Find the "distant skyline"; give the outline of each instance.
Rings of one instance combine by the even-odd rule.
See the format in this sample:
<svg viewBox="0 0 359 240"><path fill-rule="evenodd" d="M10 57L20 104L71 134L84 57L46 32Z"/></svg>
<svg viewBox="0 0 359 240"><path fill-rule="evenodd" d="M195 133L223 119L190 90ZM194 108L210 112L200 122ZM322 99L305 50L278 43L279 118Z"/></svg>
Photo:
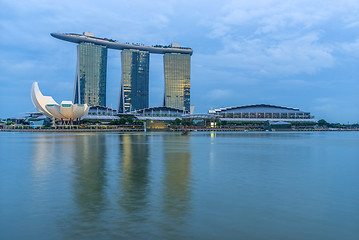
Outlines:
<svg viewBox="0 0 359 240"><path fill-rule="evenodd" d="M113 39L123 43L128 42L142 43L149 46L158 44L165 45L176 43L193 49L191 68L191 104L195 105L195 113L205 113L212 108L264 103L299 108L304 111L310 112L318 119L322 118L330 122L353 123L359 122L359 0L330 1L285 0L232 1L65 1L58 2L34 0L24 1L0 1L0 118L13 117L21 117L24 113L36 111L31 101L30 92L32 83L37 81L44 95L52 96L56 100L72 100L76 68L76 44L59 40L50 36L51 32L66 33L94 32L95 36ZM121 74L121 51L109 50L107 70L107 106L117 109L120 92ZM163 60L161 55L152 54L150 58L150 106L162 106L164 86Z"/></svg>

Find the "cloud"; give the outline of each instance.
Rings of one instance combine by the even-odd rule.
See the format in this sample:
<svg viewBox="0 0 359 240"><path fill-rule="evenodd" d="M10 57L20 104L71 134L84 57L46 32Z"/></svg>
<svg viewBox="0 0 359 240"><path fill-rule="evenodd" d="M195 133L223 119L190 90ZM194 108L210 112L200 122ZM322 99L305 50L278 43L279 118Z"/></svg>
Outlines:
<svg viewBox="0 0 359 240"><path fill-rule="evenodd" d="M339 102L334 99L326 97L322 97L314 100L312 109L318 112L323 112L328 111L330 112L336 110L338 107L336 103Z"/></svg>
<svg viewBox="0 0 359 240"><path fill-rule="evenodd" d="M214 89L210 91L207 95L209 98L216 99L222 99L231 98L231 97L233 94L232 90L226 89Z"/></svg>
<svg viewBox="0 0 359 240"><path fill-rule="evenodd" d="M333 67L336 63L336 55L340 49L337 43L328 41L325 30L332 22L339 24L344 28L348 25L358 23L358 2L349 0L338 2L328 2L323 0L316 2L303 0L291 1L270 0L256 1L240 1L227 1L217 15L202 23L211 30L207 37L221 41L223 47L209 57L215 59L221 59L217 61L223 65L235 67L236 63L238 70L249 69L257 74L267 76L304 74L312 74L327 68Z"/></svg>
<svg viewBox="0 0 359 240"><path fill-rule="evenodd" d="M314 83L307 80L301 79L286 79L284 80L280 80L279 82L281 85L288 86L295 88L301 87L299 88L308 87L312 87Z"/></svg>
<svg viewBox="0 0 359 240"><path fill-rule="evenodd" d="M339 47L343 52L352 56L358 56L359 54L359 38L351 42L347 42L339 44Z"/></svg>
<svg viewBox="0 0 359 240"><path fill-rule="evenodd" d="M139 41L150 42L154 39L159 39L163 38L163 33L172 32L175 30L168 31L168 25L170 21L170 17L174 14L174 5L179 4L173 1L166 2L166 12L160 7L164 3L160 1L116 1L103 1L100 5L98 1L75 1L65 0L60 3L54 4L50 2L41 0L30 0L22 2L10 1L2 3L2 7L4 14L0 14L0 30L7 33L2 36L2 41L8 43L22 35L22 39L31 44L32 39L35 41L47 39L50 32L77 32L90 31L99 36L107 36L122 41ZM47 32L46 36L43 32Z"/></svg>
<svg viewBox="0 0 359 240"><path fill-rule="evenodd" d="M232 68L241 72L245 71L257 76L281 76L292 75L301 73L312 74L324 68L332 67L335 63L335 58L332 54L332 45L319 44L319 34L315 33L311 33L302 36L279 41L270 41L258 38L250 39L241 38L237 39L228 39L224 40L224 48L216 53L205 56L209 65L215 65L224 69Z"/></svg>
<svg viewBox="0 0 359 240"><path fill-rule="evenodd" d="M305 106L310 109L313 102L320 106L333 103L319 103L313 99L329 96L342 100L344 106L353 103L349 115L358 117L357 104L358 74L356 70L356 58L359 54L359 34L358 30L359 14L358 0L327 1L293 0L289 1L281 0L232 0L216 1L170 0L165 2L161 0L105 1L78 1L64 0L54 4L46 0L0 1L0 30L2 34L0 40L0 81L7 94L19 97L29 91L32 81L37 81L55 97L59 99L71 99L76 63L76 48L74 44L52 38L48 33L55 32L71 32L80 33L84 31L94 32L95 36L112 38L122 42L139 42L147 45L177 42L194 49L191 70L191 100L201 112L206 112L209 106L225 106L263 102ZM117 106L121 71L120 52L109 50L108 67L108 103ZM152 55L150 65L150 101L158 105L162 103L163 91L163 61L160 55ZM10 110L5 106L0 106L0 115L6 111L26 111L24 103L13 104ZM342 113L332 112L332 118L346 118ZM63 85L53 85L57 82L63 82ZM335 111L345 111L339 107Z"/></svg>

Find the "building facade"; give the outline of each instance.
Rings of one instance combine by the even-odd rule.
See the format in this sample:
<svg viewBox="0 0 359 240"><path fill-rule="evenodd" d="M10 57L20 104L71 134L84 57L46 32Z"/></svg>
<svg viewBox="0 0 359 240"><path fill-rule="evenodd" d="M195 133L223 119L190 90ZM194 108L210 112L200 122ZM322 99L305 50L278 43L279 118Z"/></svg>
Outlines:
<svg viewBox="0 0 359 240"><path fill-rule="evenodd" d="M126 49L121 52L122 73L121 82L120 98L119 105L119 112L128 112L141 109L148 108L149 104L149 51L143 51L130 49Z"/></svg>
<svg viewBox="0 0 359 240"><path fill-rule="evenodd" d="M190 71L191 57L189 54L169 53L165 53L164 56L164 75L165 81L164 102L164 106L178 109L183 110L190 111Z"/></svg>
<svg viewBox="0 0 359 240"><path fill-rule="evenodd" d="M271 105L267 104L256 104L252 105L247 105L231 107L221 108L208 111L211 114L219 115L220 119L224 121L274 121L293 122L297 121L308 122L313 122L318 121L308 112L304 112L297 108L292 108L288 107Z"/></svg>
<svg viewBox="0 0 359 240"><path fill-rule="evenodd" d="M77 47L77 63L73 102L76 104L87 104L91 106L97 105L102 106L106 106L106 83L107 61L107 47L84 42L85 43L80 43Z"/></svg>

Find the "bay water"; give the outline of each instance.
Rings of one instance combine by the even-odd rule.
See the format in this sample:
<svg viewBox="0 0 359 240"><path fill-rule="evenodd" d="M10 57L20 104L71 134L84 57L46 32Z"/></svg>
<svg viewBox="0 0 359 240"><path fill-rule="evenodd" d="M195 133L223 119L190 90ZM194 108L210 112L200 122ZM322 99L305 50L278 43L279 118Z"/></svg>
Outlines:
<svg viewBox="0 0 359 240"><path fill-rule="evenodd" d="M1 132L0 139L0 239L222 239L359 239L359 132L192 132L186 136L179 133L150 132L144 133L9 133Z"/></svg>

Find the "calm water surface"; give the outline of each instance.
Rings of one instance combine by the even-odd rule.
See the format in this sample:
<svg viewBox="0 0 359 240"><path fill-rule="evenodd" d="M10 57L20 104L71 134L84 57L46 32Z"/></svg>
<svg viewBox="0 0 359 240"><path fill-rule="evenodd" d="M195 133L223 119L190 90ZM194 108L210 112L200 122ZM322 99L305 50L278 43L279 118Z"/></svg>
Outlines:
<svg viewBox="0 0 359 240"><path fill-rule="evenodd" d="M185 136L175 133L137 133L129 134L107 133L85 134L6 133L0 133L0 239L222 239L359 239L359 132L277 133L196 133Z"/></svg>

